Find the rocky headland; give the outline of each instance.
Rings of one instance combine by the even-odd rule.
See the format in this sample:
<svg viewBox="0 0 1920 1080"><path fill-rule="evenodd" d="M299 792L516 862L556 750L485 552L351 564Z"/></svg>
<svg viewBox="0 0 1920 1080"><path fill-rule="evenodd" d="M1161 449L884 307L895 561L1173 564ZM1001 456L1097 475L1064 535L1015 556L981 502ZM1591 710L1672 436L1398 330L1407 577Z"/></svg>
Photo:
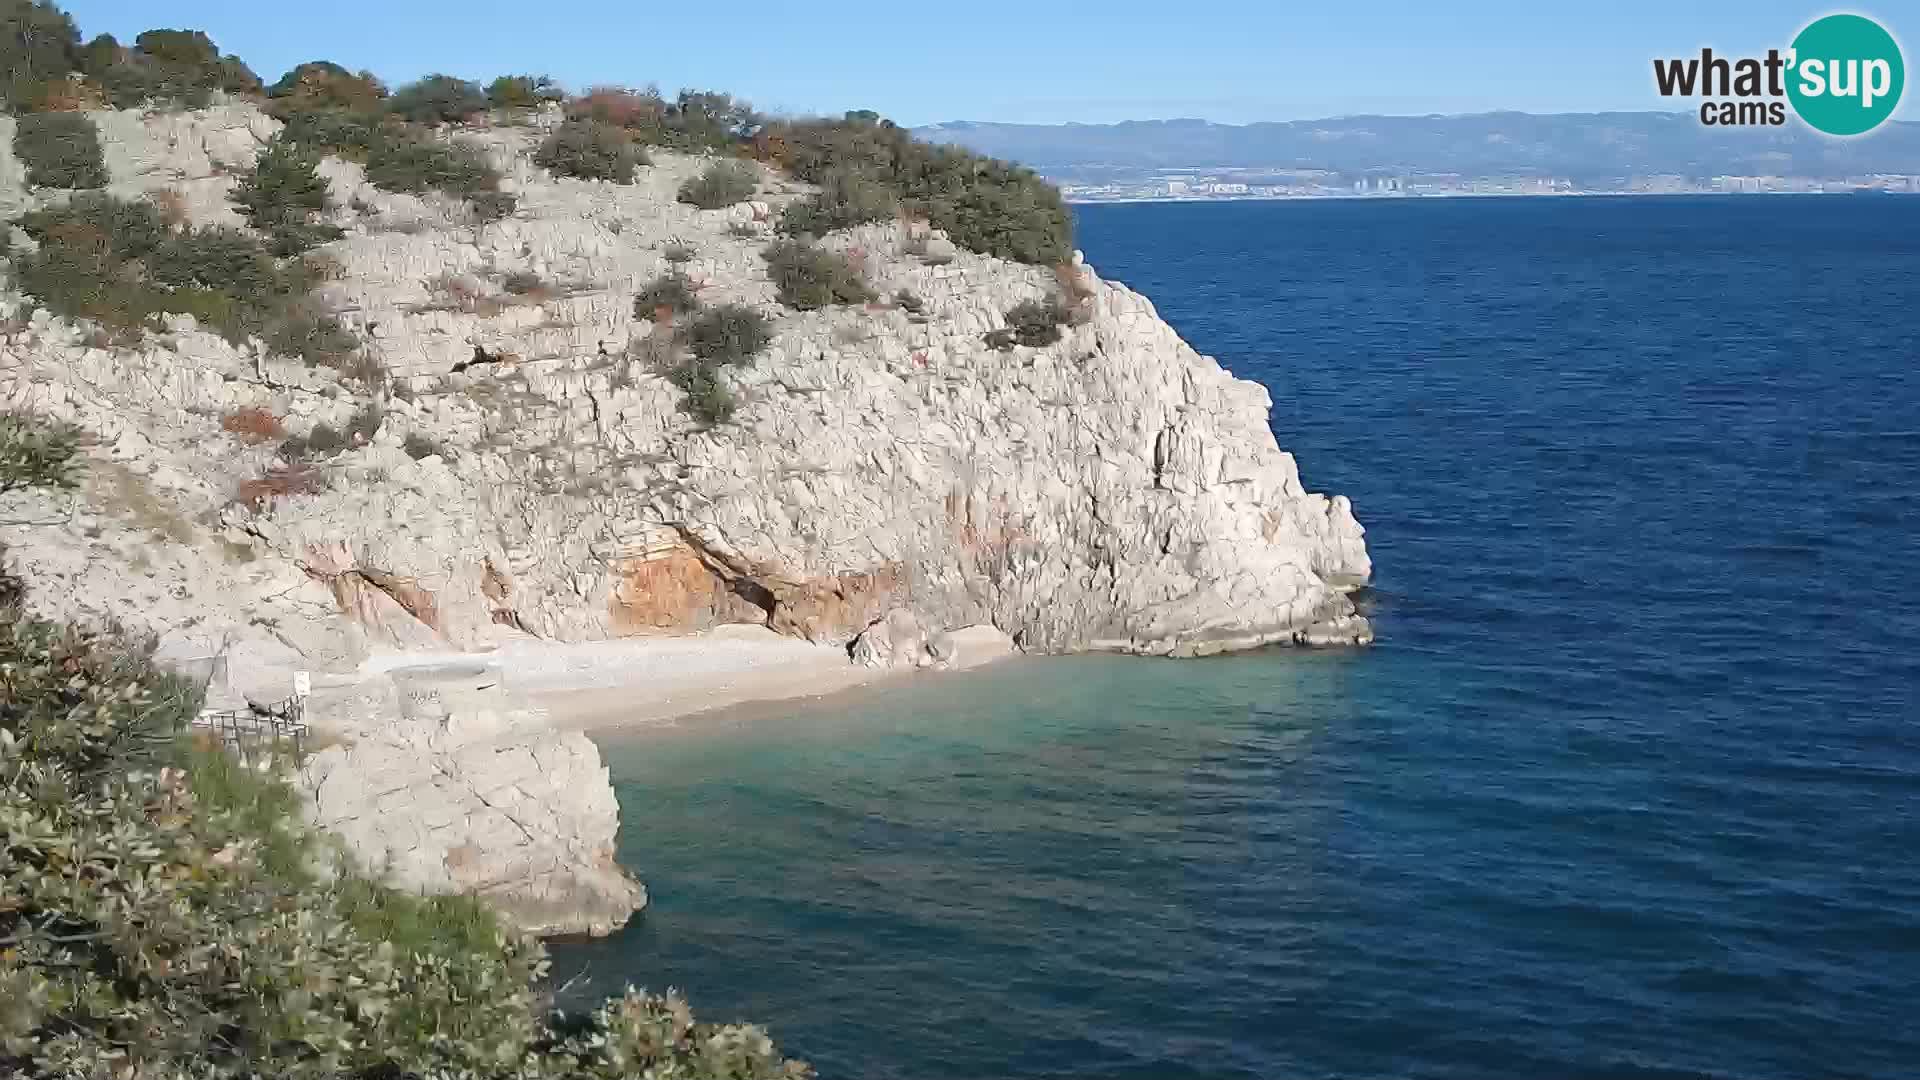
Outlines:
<svg viewBox="0 0 1920 1080"><path fill-rule="evenodd" d="M176 311L133 338L48 310L12 279L1 298L0 410L74 425L87 436L81 489L0 494L0 538L35 610L56 619L115 623L156 638L162 661L209 674L210 705L240 709L287 699L295 671L312 674L307 714L321 741L302 769L311 818L401 887L479 893L524 928L606 933L645 902L644 889L612 860L618 808L594 744L548 716L534 690L567 688L564 676L516 681L515 658L570 643L647 642L755 625L767 639L719 636L879 670L965 665L1014 649L1193 656L1272 643L1365 643L1371 632L1347 598L1371 573L1361 531L1345 498L1310 493L1268 426L1269 393L1188 347L1145 299L1073 257L1042 266L976 253L912 214L823 231L817 245L858 271L868 298L800 310L782 300L764 255L787 206L820 190L751 160L751 194L716 210L681 201L713 156L655 148L629 184L560 176L534 160L563 114L554 105L441 134L477 148L497 171L511 211L489 220L460 198L377 187L351 156L325 155L325 272L312 297L360 339L353 367L314 366ZM235 98L195 110L90 110L115 197L164 203L176 228L245 227L233 188L283 126L258 104ZM739 304L766 317L772 337L753 362L727 368L728 416L695 416L668 360L678 311L636 305L636 295L676 276L706 309ZM0 118L0 215L9 219L77 197L35 184L11 151L16 120ZM1005 327L1021 304L1055 304L1059 331L1023 345ZM604 648L585 685L649 695L645 680L621 679L618 648ZM16 226L15 251L37 245Z"/></svg>

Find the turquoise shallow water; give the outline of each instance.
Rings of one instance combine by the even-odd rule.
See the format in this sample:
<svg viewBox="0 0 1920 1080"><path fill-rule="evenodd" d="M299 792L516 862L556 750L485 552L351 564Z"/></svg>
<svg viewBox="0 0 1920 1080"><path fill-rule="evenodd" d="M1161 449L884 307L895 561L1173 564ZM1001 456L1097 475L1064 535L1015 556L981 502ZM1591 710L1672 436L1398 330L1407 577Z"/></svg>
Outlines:
<svg viewBox="0 0 1920 1080"><path fill-rule="evenodd" d="M1352 495L1378 566L1376 648L1324 654L1272 651L1196 662L1060 657L867 690L814 707L770 707L714 725L603 743L626 814L620 854L654 890L654 908L616 938L557 947L558 972L582 1000L629 982L685 988L703 1015L754 1018L828 1075L863 1077L1904 1077L1920 1073L1920 730L1920 315L1920 201L1769 198L1101 207L1082 213L1082 240L1102 272L1143 289L1195 344L1274 390L1274 426L1313 488Z"/></svg>

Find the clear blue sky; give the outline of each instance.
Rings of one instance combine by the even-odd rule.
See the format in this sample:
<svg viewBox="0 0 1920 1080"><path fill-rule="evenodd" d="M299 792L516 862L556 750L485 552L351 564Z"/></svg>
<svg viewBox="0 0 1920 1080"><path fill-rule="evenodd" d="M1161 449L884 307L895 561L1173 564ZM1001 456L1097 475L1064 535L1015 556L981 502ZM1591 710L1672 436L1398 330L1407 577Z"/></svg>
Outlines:
<svg viewBox="0 0 1920 1080"><path fill-rule="evenodd" d="M301 60L328 59L399 82L436 70L476 79L511 72L549 73L571 87L604 82L730 90L768 111L835 113L864 106L913 125L957 119L1044 122L1200 117L1234 123L1372 112L1417 114L1513 109L1538 112L1671 108L1652 92L1651 58L1696 53L1702 44L1738 56L1786 46L1799 26L1834 9L1880 18L1903 43L1909 68L1920 62L1920 10L1905 0L1838 9L1808 3L1639 0L1572 5L1552 0L1323 0L1312 5L1273 0L917 3L913 0L816 0L812 2L591 0L66 0L85 35L108 31L124 40L153 27L202 28L270 81ZM1915 91L1902 101L1901 117L1920 118Z"/></svg>

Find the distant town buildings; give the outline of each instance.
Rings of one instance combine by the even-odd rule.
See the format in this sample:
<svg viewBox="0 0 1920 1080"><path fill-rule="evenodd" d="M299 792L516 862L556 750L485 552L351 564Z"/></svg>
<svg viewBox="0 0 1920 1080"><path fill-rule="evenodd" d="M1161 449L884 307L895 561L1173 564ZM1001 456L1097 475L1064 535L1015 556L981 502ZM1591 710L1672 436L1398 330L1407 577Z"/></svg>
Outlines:
<svg viewBox="0 0 1920 1080"><path fill-rule="evenodd" d="M1334 197L1389 198L1495 195L1844 193L1861 191L1920 194L1920 175L1890 174L1838 177L1720 175L1696 177L1673 174L1645 174L1579 179L1562 176L1530 175L1473 176L1454 173L1389 172L1375 169L1362 174L1346 174L1331 170L1211 169L1195 168L1093 183L1069 180L1060 184L1063 195L1073 202L1105 202L1167 200L1189 201Z"/></svg>

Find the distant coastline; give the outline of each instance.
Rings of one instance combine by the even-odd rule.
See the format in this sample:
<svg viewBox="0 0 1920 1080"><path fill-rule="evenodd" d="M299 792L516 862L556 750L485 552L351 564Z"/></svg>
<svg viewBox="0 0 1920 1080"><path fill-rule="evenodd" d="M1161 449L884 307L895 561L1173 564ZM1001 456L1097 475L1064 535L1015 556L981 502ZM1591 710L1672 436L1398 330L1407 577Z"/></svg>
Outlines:
<svg viewBox="0 0 1920 1080"><path fill-rule="evenodd" d="M1655 198L1793 196L1846 197L1861 195L1908 195L1920 193L1869 189L1853 189L1842 191L1749 191L1737 192L1710 190L1632 191L1473 192L1469 191L1385 194L1365 193L1293 194L1286 195L1130 196L1101 198L1067 195L1063 200L1071 205L1109 205L1143 203L1176 203L1199 204L1264 202L1345 201L1421 201L1462 199L1611 198Z"/></svg>

